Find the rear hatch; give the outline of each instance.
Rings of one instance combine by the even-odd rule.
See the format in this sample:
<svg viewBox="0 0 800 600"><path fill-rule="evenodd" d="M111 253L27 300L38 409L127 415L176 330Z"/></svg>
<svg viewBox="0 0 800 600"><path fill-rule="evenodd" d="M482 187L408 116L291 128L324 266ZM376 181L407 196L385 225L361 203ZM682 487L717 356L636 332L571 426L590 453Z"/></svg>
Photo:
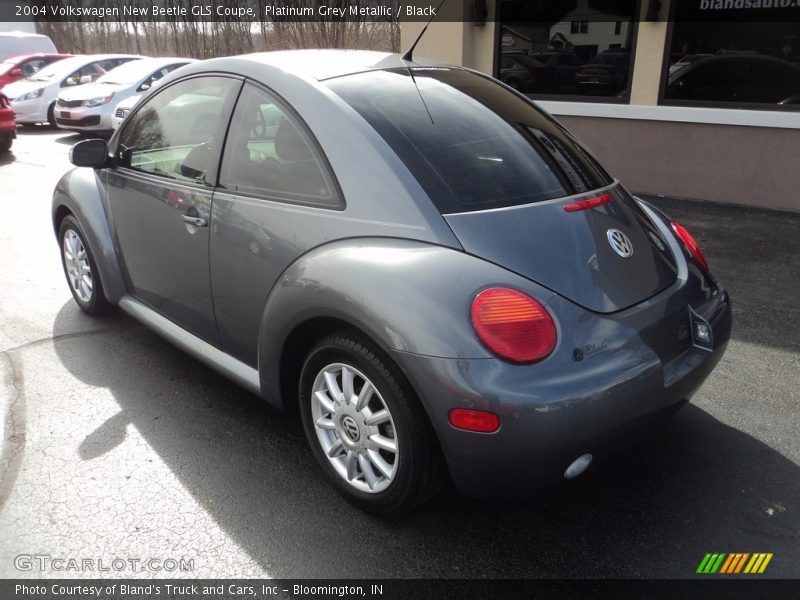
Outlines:
<svg viewBox="0 0 800 600"><path fill-rule="evenodd" d="M611 202L591 209L568 212L562 207L577 200L573 198L486 211L446 215L446 220L467 252L491 261L534 281L591 310L606 313L624 309L657 294L675 281L677 270L672 256L660 234L629 195L617 185L602 192L614 198ZM631 254L625 258L615 250L615 235L618 230L627 238ZM596 193L586 198L598 197Z"/></svg>
<svg viewBox="0 0 800 600"><path fill-rule="evenodd" d="M582 306L597 312L615 312L647 299L675 282L677 268L666 243L635 201L614 181L597 161L568 131L526 98L490 78L463 69L439 67L415 67L360 73L330 80L327 85L354 108L387 142L418 182L434 204L467 252L502 266L547 287ZM594 207L568 213L563 205L604 195L606 202ZM623 241L626 252L615 251Z"/></svg>

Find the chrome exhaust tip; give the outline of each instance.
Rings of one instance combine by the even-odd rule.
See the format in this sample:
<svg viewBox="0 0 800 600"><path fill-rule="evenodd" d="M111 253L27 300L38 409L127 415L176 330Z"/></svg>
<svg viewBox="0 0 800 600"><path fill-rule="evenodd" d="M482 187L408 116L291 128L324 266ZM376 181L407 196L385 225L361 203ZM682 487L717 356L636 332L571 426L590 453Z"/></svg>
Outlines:
<svg viewBox="0 0 800 600"><path fill-rule="evenodd" d="M594 457L590 454L584 454L573 461L567 468L564 473L564 478L568 480L574 479L583 473L591 464Z"/></svg>

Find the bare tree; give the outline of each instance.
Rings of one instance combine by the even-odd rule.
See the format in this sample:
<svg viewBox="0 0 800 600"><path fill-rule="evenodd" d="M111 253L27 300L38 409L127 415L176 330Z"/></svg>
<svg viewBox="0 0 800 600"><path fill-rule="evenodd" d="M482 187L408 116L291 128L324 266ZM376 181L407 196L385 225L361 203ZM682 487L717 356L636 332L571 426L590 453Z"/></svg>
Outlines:
<svg viewBox="0 0 800 600"><path fill-rule="evenodd" d="M349 15L347 19L292 16L265 17L257 0L246 0L259 18L253 22L226 20L218 16L202 17L192 15L193 0L170 0L169 6L186 8L186 16L162 21L137 20L123 16L123 6L149 9L155 0L70 0L74 6L101 6L118 9L119 16L101 21L37 22L39 31L49 36L61 51L77 54L102 53L131 53L154 56L180 56L200 59L260 51L303 48L339 48L399 51L399 23L391 18L380 20ZM347 10L352 3L347 0L275 0L271 3L279 8L317 7L321 4ZM372 0L362 0L361 6Z"/></svg>

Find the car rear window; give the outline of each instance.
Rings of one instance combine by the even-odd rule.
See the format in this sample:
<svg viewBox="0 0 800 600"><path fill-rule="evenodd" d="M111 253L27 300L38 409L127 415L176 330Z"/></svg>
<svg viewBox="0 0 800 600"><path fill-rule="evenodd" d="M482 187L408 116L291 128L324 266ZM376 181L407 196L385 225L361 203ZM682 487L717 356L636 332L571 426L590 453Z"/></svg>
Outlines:
<svg viewBox="0 0 800 600"><path fill-rule="evenodd" d="M327 85L359 113L383 138L396 153L419 182L441 213L450 214L522 205L585 192L608 185L613 181L592 156L580 146L566 130L528 101L490 78L466 70L436 67L371 71L327 80Z"/></svg>

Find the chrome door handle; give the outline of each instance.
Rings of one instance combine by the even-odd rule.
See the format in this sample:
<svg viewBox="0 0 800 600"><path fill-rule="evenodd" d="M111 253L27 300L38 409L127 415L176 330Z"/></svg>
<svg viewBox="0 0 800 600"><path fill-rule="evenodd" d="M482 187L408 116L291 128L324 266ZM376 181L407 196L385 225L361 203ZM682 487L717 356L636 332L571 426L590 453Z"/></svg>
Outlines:
<svg viewBox="0 0 800 600"><path fill-rule="evenodd" d="M185 223L192 225L196 227L208 227L208 222L206 218L196 217L188 215L184 215L183 219Z"/></svg>

